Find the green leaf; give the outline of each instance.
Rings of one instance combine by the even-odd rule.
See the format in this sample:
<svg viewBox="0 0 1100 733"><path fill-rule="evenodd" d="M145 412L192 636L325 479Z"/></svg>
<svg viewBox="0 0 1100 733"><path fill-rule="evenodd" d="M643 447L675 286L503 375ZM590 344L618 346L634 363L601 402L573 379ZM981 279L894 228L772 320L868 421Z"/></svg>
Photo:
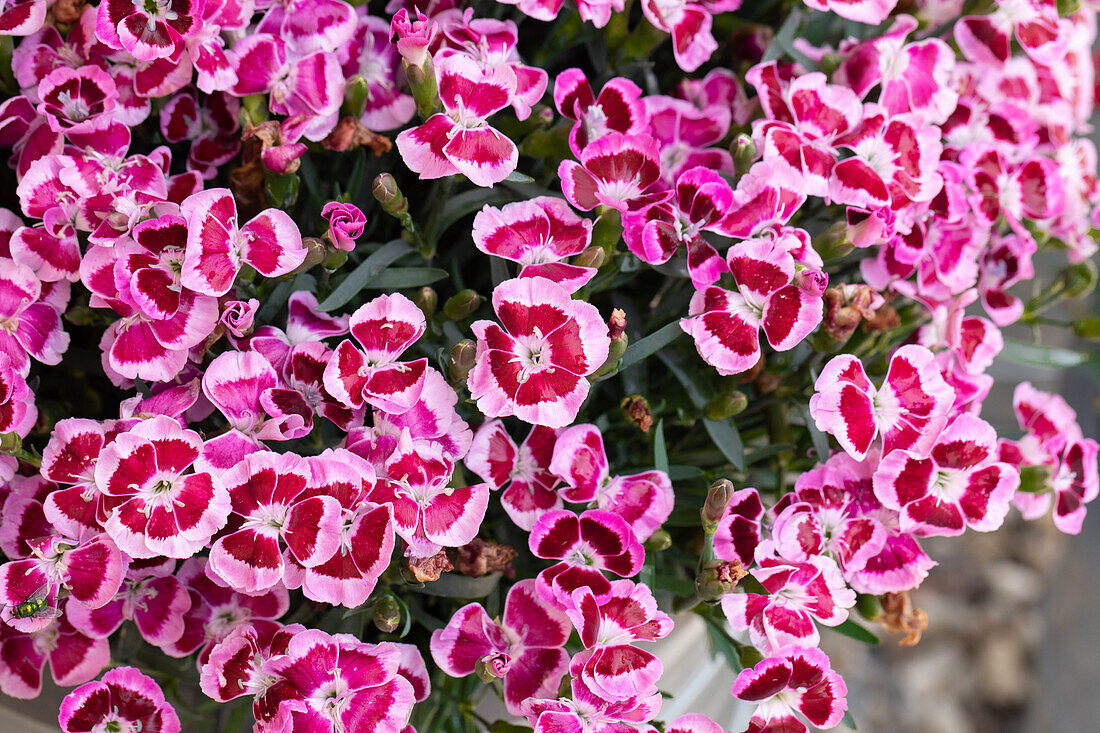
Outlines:
<svg viewBox="0 0 1100 733"><path fill-rule="evenodd" d="M409 267L407 268L391 268L384 270L366 283L365 287L374 289L391 290L419 287L445 279L449 276L448 271L439 268L421 267Z"/></svg>
<svg viewBox="0 0 1100 733"><path fill-rule="evenodd" d="M857 726L855 721L850 711L846 710L842 719L841 724L853 730L857 730Z"/></svg>
<svg viewBox="0 0 1100 733"><path fill-rule="evenodd" d="M837 626L833 627L833 630L841 634L862 642L870 644L879 644L880 640L868 630L851 619L850 618Z"/></svg>
<svg viewBox="0 0 1100 733"><path fill-rule="evenodd" d="M501 199L501 194L499 190L485 189L478 188L449 198L444 204L438 220L432 231L428 233L430 239L435 240L451 226L460 219L469 214L480 209L485 205Z"/></svg>
<svg viewBox="0 0 1100 733"><path fill-rule="evenodd" d="M619 370L620 372L642 361L671 343L684 334L678 319L664 326L653 333L646 336L633 343L629 344L621 360Z"/></svg>
<svg viewBox="0 0 1100 733"><path fill-rule="evenodd" d="M1053 347L1046 347L1013 340L1006 339L1000 355L1004 359L1015 363L1053 368L1066 368L1078 366L1094 360L1094 354L1069 349Z"/></svg>
<svg viewBox="0 0 1100 733"><path fill-rule="evenodd" d="M744 448L738 431L731 420L715 421L703 418L703 423L712 440L725 458L739 470L744 470ZM695 407L701 410L709 400L709 389L705 390L701 385L711 383L707 381L694 379L685 370L676 355L668 353L659 353L658 357L669 369L681 384Z"/></svg>
<svg viewBox="0 0 1100 733"><path fill-rule="evenodd" d="M790 12L778 30L774 39L765 52L761 60L763 62L777 60L791 45L802 19L802 12L796 8L792 8Z"/></svg>
<svg viewBox="0 0 1100 733"><path fill-rule="evenodd" d="M390 264L412 250L411 246L403 240L393 240L380 248L369 256L347 275L333 291L317 306L320 312L330 312L344 305L363 289Z"/></svg>
<svg viewBox="0 0 1100 733"><path fill-rule="evenodd" d="M729 419L721 422L704 419L704 425L712 440L726 458L739 470L744 470L744 447L737 429Z"/></svg>
<svg viewBox="0 0 1100 733"><path fill-rule="evenodd" d="M669 470L668 458L665 440L663 432L663 418L657 422L654 439L654 465L657 470L667 474Z"/></svg>
<svg viewBox="0 0 1100 733"><path fill-rule="evenodd" d="M533 178L514 169L504 180L509 182L528 183L534 182Z"/></svg>

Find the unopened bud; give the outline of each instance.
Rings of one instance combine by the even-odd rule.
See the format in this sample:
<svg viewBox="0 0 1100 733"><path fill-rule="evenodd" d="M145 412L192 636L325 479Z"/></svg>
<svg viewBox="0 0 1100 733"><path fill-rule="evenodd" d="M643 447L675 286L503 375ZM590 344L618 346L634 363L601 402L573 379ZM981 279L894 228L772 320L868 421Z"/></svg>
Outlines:
<svg viewBox="0 0 1100 733"><path fill-rule="evenodd" d="M829 279L827 274L815 268L804 268L797 271L795 275L794 282L800 290L813 297L820 297L826 289L828 285Z"/></svg>
<svg viewBox="0 0 1100 733"><path fill-rule="evenodd" d="M242 126L246 128L260 124L268 119L267 97L263 94L252 94L244 97L241 102L239 114Z"/></svg>
<svg viewBox="0 0 1100 733"><path fill-rule="evenodd" d="M357 118L361 117L371 96L368 82L361 74L356 74L346 80L342 110L343 114Z"/></svg>
<svg viewBox="0 0 1100 733"><path fill-rule="evenodd" d="M512 664L512 657L505 652L501 652L497 651L489 654L479 660L475 665L475 672L480 680L486 684L491 684L494 680L498 680L502 678L510 671Z"/></svg>
<svg viewBox="0 0 1100 733"><path fill-rule="evenodd" d="M660 552L668 549L672 543L672 539L669 533L663 529L658 529L648 538L644 544L645 548L649 551L656 552Z"/></svg>
<svg viewBox="0 0 1100 733"><path fill-rule="evenodd" d="M408 208L408 203L392 175L388 173L381 173L374 180L372 186L372 194L386 213L396 218L400 218L407 214Z"/></svg>
<svg viewBox="0 0 1100 733"><path fill-rule="evenodd" d="M17 432L8 432L0 434L0 451L7 453L18 451L22 446L22 439Z"/></svg>
<svg viewBox="0 0 1100 733"><path fill-rule="evenodd" d="M813 240L813 247L820 255L826 261L842 257L854 249L854 245L849 241L848 232L848 225L844 222L835 222Z"/></svg>
<svg viewBox="0 0 1100 733"><path fill-rule="evenodd" d="M572 263L577 266L584 267L598 268L602 266L606 260L606 253L603 248L596 246L590 246L575 257Z"/></svg>
<svg viewBox="0 0 1100 733"><path fill-rule="evenodd" d="M735 490L733 483L726 479L720 479L712 484L708 491L701 514L704 529L708 534L712 534L724 513Z"/></svg>
<svg viewBox="0 0 1100 733"><path fill-rule="evenodd" d="M733 158L736 177L739 178L746 174L751 167L757 155L757 148L750 135L742 133L734 138L730 145L730 152Z"/></svg>
<svg viewBox="0 0 1100 733"><path fill-rule="evenodd" d="M653 419L650 407L648 401L643 396L635 394L626 397L622 401L620 406L626 415L627 419L636 424L642 431L647 433L652 427L653 423Z"/></svg>
<svg viewBox="0 0 1100 733"><path fill-rule="evenodd" d="M304 261L292 272L297 273L305 272L317 265L325 261L327 257L327 249L325 244L321 239L313 237L302 237L302 243L307 251Z"/></svg>
<svg viewBox="0 0 1100 733"><path fill-rule="evenodd" d="M745 577L747 573L739 561L713 561L704 566L697 576L696 581L696 591L700 599L707 601L715 601L731 591L737 584L739 580Z"/></svg>
<svg viewBox="0 0 1100 733"><path fill-rule="evenodd" d="M764 659L763 654L754 647L748 646L742 646L739 655L739 661L743 669L750 669Z"/></svg>
<svg viewBox="0 0 1100 733"><path fill-rule="evenodd" d="M1090 259L1080 263L1069 266L1063 270L1059 278L1065 282L1065 295L1070 298L1079 298L1091 292L1095 288L1097 281L1097 267Z"/></svg>
<svg viewBox="0 0 1100 733"><path fill-rule="evenodd" d="M856 601L856 608L859 614L868 620L875 620L882 612L882 606L878 596L870 594L858 594Z"/></svg>
<svg viewBox="0 0 1100 733"><path fill-rule="evenodd" d="M326 251L326 257L323 263L325 269L332 271L337 270L345 264L348 258L348 251L333 246L329 246Z"/></svg>
<svg viewBox="0 0 1100 733"><path fill-rule="evenodd" d="M604 363L589 378L596 378L605 376L616 371L628 344L628 338L625 332L620 332L618 336L611 339L608 356Z"/></svg>
<svg viewBox="0 0 1100 733"><path fill-rule="evenodd" d="M459 321L474 313L485 299L472 289L465 289L448 299L444 305L443 314L449 319L455 321Z"/></svg>
<svg viewBox="0 0 1100 733"><path fill-rule="evenodd" d="M392 633L398 629L402 620L400 604L396 598L390 593L385 593L375 601L372 620L377 629L385 633Z"/></svg>
<svg viewBox="0 0 1100 733"><path fill-rule="evenodd" d="M609 335L612 340L618 339L623 336L627 324L625 311L615 308L612 312L608 322L609 331Z"/></svg>
<svg viewBox="0 0 1100 733"><path fill-rule="evenodd" d="M457 343L450 349L450 356L449 375L452 383L456 385L465 382L476 361L476 344L468 338Z"/></svg>
<svg viewBox="0 0 1100 733"><path fill-rule="evenodd" d="M708 419L715 421L721 421L742 413L747 408L747 396L738 390L726 393L718 394L706 404L704 411Z"/></svg>
<svg viewBox="0 0 1100 733"><path fill-rule="evenodd" d="M431 319L437 310L438 304L438 295L434 289L425 285L417 291L412 300L424 314L427 319Z"/></svg>

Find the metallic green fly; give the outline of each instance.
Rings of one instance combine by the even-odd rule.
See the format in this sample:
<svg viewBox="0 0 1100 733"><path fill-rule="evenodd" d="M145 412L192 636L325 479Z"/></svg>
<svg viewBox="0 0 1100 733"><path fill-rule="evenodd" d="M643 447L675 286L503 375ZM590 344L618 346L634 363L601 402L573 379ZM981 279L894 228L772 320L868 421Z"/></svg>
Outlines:
<svg viewBox="0 0 1100 733"><path fill-rule="evenodd" d="M62 612L54 606L50 605L49 594L49 583L45 583L22 602L9 606L12 617L17 619L36 618L56 618L61 616Z"/></svg>

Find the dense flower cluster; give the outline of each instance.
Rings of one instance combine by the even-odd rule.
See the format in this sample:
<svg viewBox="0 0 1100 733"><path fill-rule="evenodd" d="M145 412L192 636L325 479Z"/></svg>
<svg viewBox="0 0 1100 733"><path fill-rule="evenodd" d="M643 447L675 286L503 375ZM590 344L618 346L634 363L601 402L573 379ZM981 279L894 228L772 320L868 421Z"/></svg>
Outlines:
<svg viewBox="0 0 1100 733"><path fill-rule="evenodd" d="M855 626L856 601L916 590L933 566L922 539L997 530L1013 510L1075 534L1100 487L1096 444L1063 398L1020 383L1013 403L1021 432L1002 436L980 415L1007 327L1092 287L1100 204L1096 149L1084 134L1093 108L1096 5L1021 0L975 3L883 0L809 0L761 9L726 0L610 0L538 0L391 2L383 10L337 0L78 2L17 0L0 5L0 145L9 151L11 205L0 212L0 692L25 699L40 694L44 668L70 692L59 709L62 730L180 731L180 719L158 682L182 673L163 657L195 658L169 691L189 682L214 702L248 705L260 733L444 730L452 719L484 721L465 699L497 688L510 715L540 733L652 732L660 716L662 663L648 646L673 631L672 609L704 615L743 664L731 694L754 707L748 732L790 733L837 726L847 713L846 684L819 647L822 628ZM1026 301L1011 288L1034 279L1037 253L1052 252L1061 271L1046 292ZM670 733L722 733L712 720L692 714L661 725ZM430 284L449 275L455 292L442 306Z"/></svg>

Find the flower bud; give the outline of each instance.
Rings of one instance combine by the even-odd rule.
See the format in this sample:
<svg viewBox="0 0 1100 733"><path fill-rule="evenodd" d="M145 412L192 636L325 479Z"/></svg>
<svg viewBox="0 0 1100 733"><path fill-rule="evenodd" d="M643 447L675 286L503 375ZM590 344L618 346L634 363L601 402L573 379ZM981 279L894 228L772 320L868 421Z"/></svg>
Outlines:
<svg viewBox="0 0 1100 733"><path fill-rule="evenodd" d="M449 374L452 384L459 385L465 381L476 362L476 344L468 338L457 343L450 349L450 357Z"/></svg>
<svg viewBox="0 0 1100 733"><path fill-rule="evenodd" d="M763 654L754 647L748 646L744 646L740 648L739 661L743 669L750 669L764 659Z"/></svg>
<svg viewBox="0 0 1100 733"><path fill-rule="evenodd" d="M444 316L453 321L459 321L474 313L485 299L472 289L465 289L456 294L448 299L444 305L443 312Z"/></svg>
<svg viewBox="0 0 1100 733"><path fill-rule="evenodd" d="M647 539L644 545L647 550L653 552L660 552L668 549L672 544L672 539L670 534L664 529L658 529Z"/></svg>
<svg viewBox="0 0 1100 733"><path fill-rule="evenodd" d="M747 408L747 396L738 390L726 393L718 394L708 402L704 409L707 418L714 421L721 421L742 413Z"/></svg>
<svg viewBox="0 0 1100 733"><path fill-rule="evenodd" d="M326 249L326 258L322 264L325 269L331 271L335 271L344 265L348 258L348 251L331 246Z"/></svg>
<svg viewBox="0 0 1100 733"><path fill-rule="evenodd" d="M742 133L734 138L730 145L730 152L733 158L735 170L735 177L738 178L746 174L751 167L757 155L757 148L750 135Z"/></svg>
<svg viewBox="0 0 1100 733"><path fill-rule="evenodd" d="M815 268L802 268L797 271L795 275L794 282L799 289L810 296L817 297L821 296L827 287L829 279L827 274Z"/></svg>
<svg viewBox="0 0 1100 733"><path fill-rule="evenodd" d="M7 453L11 453L19 450L22 446L22 437L16 432L9 432L0 434L0 452Z"/></svg>
<svg viewBox="0 0 1100 733"><path fill-rule="evenodd" d="M1097 267L1090 259L1086 261L1066 267L1058 278L1065 283L1065 295L1069 298L1079 298L1092 292L1097 282Z"/></svg>
<svg viewBox="0 0 1100 733"><path fill-rule="evenodd" d="M372 194L386 213L396 218L400 218L408 213L408 203L392 175L388 173L381 173L374 180L372 186Z"/></svg>
<svg viewBox="0 0 1100 733"><path fill-rule="evenodd" d="M358 118L362 116L370 97L369 84L366 78L359 74L355 74L346 80L342 110L343 114Z"/></svg>
<svg viewBox="0 0 1100 733"><path fill-rule="evenodd" d="M857 594L856 605L856 609L860 615L869 620L875 620L882 612L882 606L878 596L871 594Z"/></svg>
<svg viewBox="0 0 1100 733"><path fill-rule="evenodd" d="M365 216L359 208L353 204L336 201L330 201L323 206L321 213L322 217L329 222L329 236L334 246L349 253L355 246L355 240L362 235L367 221Z"/></svg>
<svg viewBox="0 0 1100 733"><path fill-rule="evenodd" d="M609 323L609 332L613 333L617 331L617 335L612 336L608 356L604 363L589 378L598 378L615 372L628 345L628 338L624 331L625 327L625 314L619 309L614 310ZM620 314L617 318L616 314Z"/></svg>
<svg viewBox="0 0 1100 733"><path fill-rule="evenodd" d="M618 339L622 337L625 331L626 325L626 314L622 309L614 308L608 320L609 335L612 340Z"/></svg>
<svg viewBox="0 0 1100 733"><path fill-rule="evenodd" d="M222 312L219 321L228 331L238 338L242 338L252 331L254 323L255 314L259 306L259 301L253 298L246 301L232 300L224 302Z"/></svg>
<svg viewBox="0 0 1100 733"><path fill-rule="evenodd" d="M606 260L606 253L603 248L596 246L590 246L583 251L574 258L572 264L578 266L583 267L600 268Z"/></svg>
<svg viewBox="0 0 1100 733"><path fill-rule="evenodd" d="M701 513L703 525L708 534L713 534L714 530L721 519L730 500L735 490L733 483L726 479L720 479L712 484L708 491Z"/></svg>
<svg viewBox="0 0 1100 733"><path fill-rule="evenodd" d="M403 8L396 12L391 21L391 37L396 36L395 46L405 62L415 67L423 66L429 58L428 51L434 40L438 27L436 22L430 19L418 10L414 11L417 17L410 19L408 10Z"/></svg>
<svg viewBox="0 0 1100 733"><path fill-rule="evenodd" d="M398 629L401 623L401 607L396 597L389 593L384 593L374 602L373 622L377 629L385 633L392 633Z"/></svg>
<svg viewBox="0 0 1100 733"><path fill-rule="evenodd" d="M700 599L704 601L715 601L731 591L737 585L738 581L747 575L740 562L736 561L730 562L717 560L706 564L700 571L696 578L696 591Z"/></svg>
<svg viewBox="0 0 1100 733"><path fill-rule="evenodd" d="M848 225L843 222L835 222L813 240L813 247L821 256L826 261L841 257L850 252L855 246L848 240Z"/></svg>
<svg viewBox="0 0 1100 733"><path fill-rule="evenodd" d="M511 668L512 661L512 657L505 652L495 651L478 660L475 666L475 672L480 680L484 683L490 684L495 680L503 678Z"/></svg>
<svg viewBox="0 0 1100 733"><path fill-rule="evenodd" d="M436 312L438 305L438 295L434 289L428 286L424 286L417 291L413 298L413 301L425 315L426 319L431 319Z"/></svg>
<svg viewBox="0 0 1100 733"><path fill-rule="evenodd" d="M641 395L634 394L623 399L620 405L628 420L636 424L643 432L647 433L652 427L653 423L653 419L650 407L648 401Z"/></svg>
<svg viewBox="0 0 1100 733"><path fill-rule="evenodd" d="M307 252L305 259L293 272L295 274L305 272L322 263L327 259L327 250L326 246L322 240L314 237L303 237L302 242Z"/></svg>
<svg viewBox="0 0 1100 733"><path fill-rule="evenodd" d="M294 174L300 169L300 159L307 149L307 145L300 143L277 145L263 149L261 153L261 161L265 169L274 173L283 174Z"/></svg>

